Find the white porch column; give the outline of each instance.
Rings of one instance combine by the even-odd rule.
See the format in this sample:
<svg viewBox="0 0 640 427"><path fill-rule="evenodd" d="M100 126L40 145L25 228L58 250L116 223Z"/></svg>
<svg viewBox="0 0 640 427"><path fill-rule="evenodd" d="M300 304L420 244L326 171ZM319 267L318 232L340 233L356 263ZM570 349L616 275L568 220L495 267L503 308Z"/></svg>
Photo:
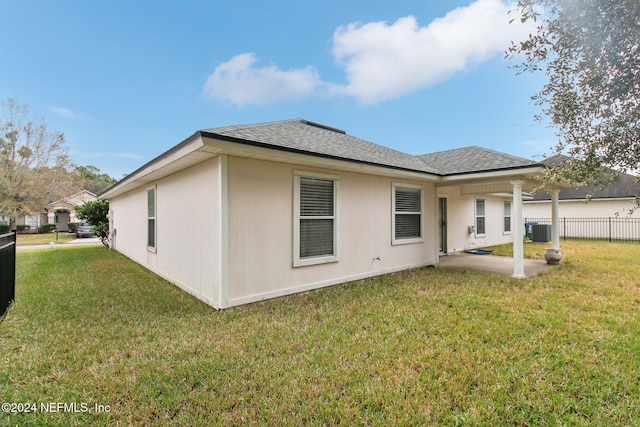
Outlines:
<svg viewBox="0 0 640 427"><path fill-rule="evenodd" d="M560 252L560 240L559 235L560 235L559 212L559 189L554 189L550 191L552 200L552 248Z"/></svg>
<svg viewBox="0 0 640 427"><path fill-rule="evenodd" d="M523 229L524 226L523 221L522 194L522 186L525 181L519 180L510 181L513 187L513 213L512 217L513 239L513 262L514 268L512 277L517 278L522 278L526 277L524 273L524 255L523 238L524 234Z"/></svg>

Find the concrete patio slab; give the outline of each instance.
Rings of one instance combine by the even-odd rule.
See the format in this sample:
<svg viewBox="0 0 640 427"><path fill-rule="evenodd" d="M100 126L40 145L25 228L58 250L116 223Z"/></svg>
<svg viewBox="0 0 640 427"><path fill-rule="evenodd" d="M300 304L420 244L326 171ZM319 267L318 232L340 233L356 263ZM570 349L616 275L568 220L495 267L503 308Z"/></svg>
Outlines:
<svg viewBox="0 0 640 427"><path fill-rule="evenodd" d="M463 253L452 253L454 254L442 255L439 258L438 267L483 272L487 272L510 277L513 273L513 259L509 257L490 255L478 255ZM524 259L524 272L526 277L532 277L543 271L547 270L552 267L542 260Z"/></svg>

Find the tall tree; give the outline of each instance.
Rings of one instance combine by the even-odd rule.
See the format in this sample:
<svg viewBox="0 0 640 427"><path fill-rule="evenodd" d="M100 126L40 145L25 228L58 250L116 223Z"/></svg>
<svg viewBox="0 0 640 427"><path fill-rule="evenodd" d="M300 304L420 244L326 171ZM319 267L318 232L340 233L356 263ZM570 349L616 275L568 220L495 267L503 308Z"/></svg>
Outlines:
<svg viewBox="0 0 640 427"><path fill-rule="evenodd" d="M97 195L100 194L117 182L117 180L104 173L100 173L100 170L96 167L92 165L86 166L79 166L75 168L75 172L83 179L83 188Z"/></svg>
<svg viewBox="0 0 640 427"><path fill-rule="evenodd" d="M636 0L519 0L514 11L519 14L521 21L533 20L538 23L537 30L521 43L513 44L507 52L508 57L523 60L516 67L519 72L544 72L548 79L541 91L531 98L543 109L539 119L547 117L557 130L559 141L555 149L557 153L568 154L573 160L550 172L550 179L564 179L574 183L599 184L606 182L607 172L613 169L625 172L640 171L640 2Z"/></svg>
<svg viewBox="0 0 640 427"><path fill-rule="evenodd" d="M15 218L24 214L33 214L41 212L49 202L59 199L79 190L77 176L69 171L70 164L63 133L50 131L41 118L32 118L27 105L19 105L14 99L0 102L0 214L8 216L15 227Z"/></svg>

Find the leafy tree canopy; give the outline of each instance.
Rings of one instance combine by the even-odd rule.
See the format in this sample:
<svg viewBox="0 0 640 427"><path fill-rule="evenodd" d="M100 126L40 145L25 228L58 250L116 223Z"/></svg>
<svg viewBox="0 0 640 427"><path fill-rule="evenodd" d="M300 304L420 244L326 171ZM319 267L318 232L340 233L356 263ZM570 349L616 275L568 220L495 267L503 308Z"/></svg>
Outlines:
<svg viewBox="0 0 640 427"><path fill-rule="evenodd" d="M543 109L538 118L547 117L556 129L560 139L555 152L569 155L574 161L564 163L550 173L549 178L592 185L605 183L612 169L632 173L640 170L640 1L634 0L519 0L515 10L523 21L533 20L538 23L537 30L525 41L512 45L507 52L508 57L523 60L515 68L520 72L543 71L548 79L542 90L532 98Z"/></svg>
<svg viewBox="0 0 640 427"><path fill-rule="evenodd" d="M83 179L83 188L97 195L100 194L117 182L117 180L104 173L100 173L100 171L97 167L90 165L86 166L79 166L75 168L75 172Z"/></svg>
<svg viewBox="0 0 640 427"><path fill-rule="evenodd" d="M27 106L18 104L14 99L0 102L0 214L10 216L13 225L17 216L39 212L50 202L78 191L80 187L77 175L69 171L71 164L68 156L63 134L49 130L41 118L33 118Z"/></svg>

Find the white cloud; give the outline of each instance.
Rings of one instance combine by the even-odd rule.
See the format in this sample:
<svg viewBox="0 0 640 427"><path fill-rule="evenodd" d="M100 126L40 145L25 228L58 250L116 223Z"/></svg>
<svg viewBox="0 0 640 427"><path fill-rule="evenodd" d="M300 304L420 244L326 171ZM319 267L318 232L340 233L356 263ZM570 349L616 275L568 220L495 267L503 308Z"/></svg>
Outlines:
<svg viewBox="0 0 640 427"><path fill-rule="evenodd" d="M235 56L228 61L219 65L208 78L204 88L204 93L207 97L229 101L239 106L244 106L248 104L267 104L273 102L307 97L313 94L321 83L315 70L310 65L302 69L282 70L273 65L258 68L253 65L257 60L254 53L246 53Z"/></svg>
<svg viewBox="0 0 640 427"><path fill-rule="evenodd" d="M345 68L347 84L343 85L322 82L313 66L284 71L274 65L256 67L256 55L252 53L240 54L219 65L208 78L203 92L207 97L229 101L239 106L262 104L307 97L326 93L352 96L364 104L374 104L405 95L442 82L473 65L478 64L504 52L511 42L521 40L529 33L532 24L523 25L517 20L509 24L510 17L507 13L512 6L497 0L477 0L468 6L458 8L422 28L413 16L402 17L389 26L386 22L353 23L337 28L333 36L333 55L338 64Z"/></svg>
<svg viewBox="0 0 640 427"><path fill-rule="evenodd" d="M346 68L348 85L339 88L345 93L353 96L363 103L373 104L410 93L419 89L431 86L451 78L456 73L462 71L471 65L480 63L502 53L509 46L511 41L522 40L530 31L517 20L509 25L510 18L507 13L510 7L499 0L478 0L469 6L456 9L441 18L435 20L425 27L419 27L415 18L410 16L399 19L391 25L384 22L363 24L355 23L338 28L334 35L334 55Z"/></svg>
<svg viewBox="0 0 640 427"><path fill-rule="evenodd" d="M75 112L63 107L57 106L49 108L52 112L60 117L68 119L77 120L89 120L92 118L88 114L80 112Z"/></svg>

